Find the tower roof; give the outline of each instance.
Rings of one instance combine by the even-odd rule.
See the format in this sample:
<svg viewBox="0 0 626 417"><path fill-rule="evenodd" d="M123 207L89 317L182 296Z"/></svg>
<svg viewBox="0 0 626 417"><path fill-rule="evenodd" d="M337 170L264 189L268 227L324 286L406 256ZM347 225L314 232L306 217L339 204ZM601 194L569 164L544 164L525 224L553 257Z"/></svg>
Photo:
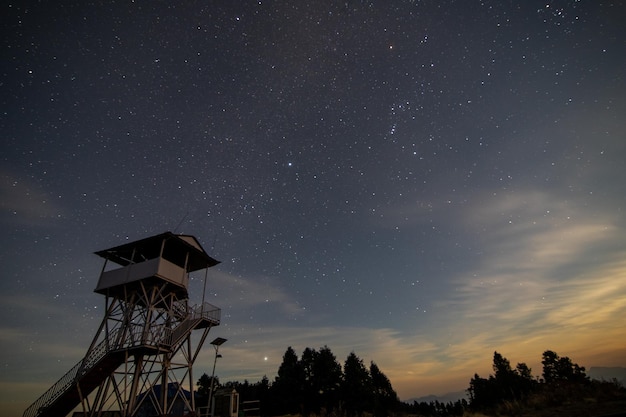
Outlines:
<svg viewBox="0 0 626 417"><path fill-rule="evenodd" d="M185 258L189 253L189 258L187 262L187 271L190 272L211 267L220 263L205 252L201 245L195 237L190 235L178 235L168 231L157 235L131 242L108 249L102 250L95 252L99 256L123 266L162 256L161 248L171 260L178 260L177 264L184 265Z"/></svg>

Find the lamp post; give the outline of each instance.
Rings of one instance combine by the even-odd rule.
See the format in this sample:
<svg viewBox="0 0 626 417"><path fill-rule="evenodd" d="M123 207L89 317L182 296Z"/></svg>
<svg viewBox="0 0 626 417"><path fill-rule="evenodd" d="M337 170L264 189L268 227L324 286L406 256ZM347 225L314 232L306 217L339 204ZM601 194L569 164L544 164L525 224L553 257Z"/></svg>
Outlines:
<svg viewBox="0 0 626 417"><path fill-rule="evenodd" d="M218 352L220 346L228 340L224 338L216 337L210 344L214 346L215 351L215 355L212 373L211 380L209 395L209 402L208 407L209 405L210 415L213 417L214 413L214 407L212 403L213 396L214 382L216 364L217 358L222 357Z"/></svg>

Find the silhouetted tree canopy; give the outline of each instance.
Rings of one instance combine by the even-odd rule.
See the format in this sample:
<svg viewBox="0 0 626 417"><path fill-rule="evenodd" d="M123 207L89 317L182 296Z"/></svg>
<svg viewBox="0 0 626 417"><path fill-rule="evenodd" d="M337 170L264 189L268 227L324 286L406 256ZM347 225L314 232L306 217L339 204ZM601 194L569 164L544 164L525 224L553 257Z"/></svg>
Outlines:
<svg viewBox="0 0 626 417"><path fill-rule="evenodd" d="M585 368L573 363L569 357L561 357L556 353L550 350L546 350L542 356L543 374L543 378L546 383L569 382L574 382L578 383L587 381L588 379L585 372Z"/></svg>
<svg viewBox="0 0 626 417"><path fill-rule="evenodd" d="M494 374L486 378L482 378L477 374L471 379L468 391L470 399L470 407L475 410L493 410L507 402L509 404L523 404L533 395L537 398L549 399L549 406L555 405L578 400L584 395L592 395L587 388L591 383L585 373L585 368L573 363L569 357L561 357L553 351L547 350L542 354L543 376L542 381L532 375L531 369L524 363L518 363L515 369L511 368L510 362L498 352L494 352L493 361Z"/></svg>
<svg viewBox="0 0 626 417"><path fill-rule="evenodd" d="M365 411L371 409L372 404L371 397L373 389L369 372L364 365L362 360L356 356L355 352L351 352L348 356L344 364L344 378L342 386L342 398L344 402L345 412L348 417L357 416L362 416Z"/></svg>
<svg viewBox="0 0 626 417"><path fill-rule="evenodd" d="M274 392L277 394L273 396L277 408L282 414L300 412L303 394L304 376L303 378L302 364L300 363L296 354L290 345L283 356L283 360L279 368L273 387Z"/></svg>
<svg viewBox="0 0 626 417"><path fill-rule="evenodd" d="M340 398L340 389L343 377L341 365L337 361L335 356L326 345L317 353L314 365L314 387L318 403L318 406L313 408L316 413L320 412L323 407L327 413L331 413L338 406Z"/></svg>
<svg viewBox="0 0 626 417"><path fill-rule="evenodd" d="M505 400L522 400L531 392L533 387L536 382L532 377L531 370L525 363L518 363L516 369L512 369L509 360L496 351L493 357L493 365L494 375L490 375L488 379L482 378L476 374L470 381L470 386L468 390L472 407L476 409L480 409L493 406Z"/></svg>
<svg viewBox="0 0 626 417"><path fill-rule="evenodd" d="M204 373L197 382L197 392L199 397L198 401L200 406L204 406L208 405L209 394L211 387L211 378L208 374ZM213 388L214 390L220 387L219 379L216 375L214 378L214 384Z"/></svg>
<svg viewBox="0 0 626 417"><path fill-rule="evenodd" d="M399 400L388 379L373 361L368 372L362 360L352 351L342 367L329 347L325 346L318 351L311 348L306 348L299 359L290 346L285 353L274 383L270 387L269 396L273 402L272 413L276 415L300 413L305 416L312 414L319 415L342 413L351 416L359 416L367 412L383 417L388 416L399 407Z"/></svg>
<svg viewBox="0 0 626 417"><path fill-rule="evenodd" d="M393 389L390 381L380 370L378 366L372 361L369 370L371 380L373 396L373 413L374 417L384 417L391 411L395 411L399 402L397 394Z"/></svg>
<svg viewBox="0 0 626 417"><path fill-rule="evenodd" d="M325 346L318 351L307 347L299 359L292 347L287 347L273 384L265 377L255 384L234 382L223 384L238 390L241 401L260 400L260 416L272 416L292 414L327 416L359 417L367 414L376 417L390 417L395 415L408 414L420 416L462 416L467 409L488 413L502 414L502 410L509 410L512 405L521 406L533 396L550 399L550 405L556 405L575 400L590 393L578 387L591 387L599 392L625 396L623 387L604 382L591 382L585 373L585 368L574 363L567 357L561 357L552 351L545 351L542 356L543 380L533 377L531 369L523 361L512 368L510 361L497 351L493 355L493 374L484 379L477 374L472 378L468 389L469 401L462 399L455 402L444 403L440 401L401 403L389 380L373 360L367 369L362 360L352 351L341 367L331 349ZM203 373L198 382L198 392L200 399L208 399L211 377ZM221 386L216 376L215 387Z"/></svg>

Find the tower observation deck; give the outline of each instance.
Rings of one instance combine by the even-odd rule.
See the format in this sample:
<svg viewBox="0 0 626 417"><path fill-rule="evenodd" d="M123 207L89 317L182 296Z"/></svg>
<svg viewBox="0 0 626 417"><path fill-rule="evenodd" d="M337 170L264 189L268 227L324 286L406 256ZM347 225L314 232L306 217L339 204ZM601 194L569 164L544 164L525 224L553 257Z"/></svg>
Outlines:
<svg viewBox="0 0 626 417"><path fill-rule="evenodd" d="M195 412L195 400L193 394L193 378L192 367L211 328L220 324L221 309L203 301L196 306L189 303L189 273L205 269L205 287L209 268L220 263L207 254L194 236L164 233L96 252L105 261L95 291L105 297L106 308L103 319L84 357L24 412L23 417L57 417L69 415L96 416L106 411L125 417L135 417L147 404L160 415L181 415ZM198 337L191 338L193 330L200 330Z"/></svg>

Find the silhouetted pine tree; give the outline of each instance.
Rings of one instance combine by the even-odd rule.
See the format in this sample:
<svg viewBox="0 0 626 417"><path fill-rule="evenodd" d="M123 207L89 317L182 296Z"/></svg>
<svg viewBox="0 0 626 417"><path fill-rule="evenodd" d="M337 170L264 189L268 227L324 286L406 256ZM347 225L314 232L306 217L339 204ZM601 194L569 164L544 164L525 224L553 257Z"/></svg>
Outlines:
<svg viewBox="0 0 626 417"><path fill-rule="evenodd" d="M241 400L262 400L261 409L263 415L301 414L307 416L311 414L326 415L343 411L347 417L361 416L367 411L378 417L388 416L399 409L400 402L388 379L373 361L368 371L359 357L352 351L347 358L342 369L329 347L325 346L318 351L311 348L306 348L299 359L292 347L288 347L279 368L274 382L270 385L267 378L256 384L232 382L228 384L239 392Z"/></svg>
<svg viewBox="0 0 626 417"><path fill-rule="evenodd" d="M197 382L197 392L199 397L198 400L198 406L207 406L209 399L209 394L211 387L211 376L204 373ZM213 389L215 390L220 387L219 379L215 375L214 380Z"/></svg>
<svg viewBox="0 0 626 417"><path fill-rule="evenodd" d="M365 411L372 410L371 398L372 388L370 375L368 371L365 367L361 359L357 357L355 353L351 352L348 356L344 364L344 375L341 392L344 403L344 411L348 417L362 416Z"/></svg>
<svg viewBox="0 0 626 417"><path fill-rule="evenodd" d="M590 379L586 376L585 367L581 367L577 364L572 362L569 357L559 357L558 353L548 350L542 354L543 376L544 381L548 384L562 382L586 383Z"/></svg>
<svg viewBox="0 0 626 417"><path fill-rule="evenodd" d="M527 396L533 389L536 383L531 374L531 369L524 363L518 363L516 370L512 370L509 360L496 351L493 357L493 365L494 375L490 375L488 379L482 378L476 374L471 380L468 392L470 396L470 403L473 409L483 409L491 407L506 400L521 400Z"/></svg>
<svg viewBox="0 0 626 417"><path fill-rule="evenodd" d="M340 400L340 389L343 377L342 369L335 356L326 345L318 352L314 366L315 372L316 382L315 386L319 395L318 412L320 411L320 407L325 409L326 413L331 413L338 408Z"/></svg>
<svg viewBox="0 0 626 417"><path fill-rule="evenodd" d="M272 397L275 401L276 411L279 414L294 414L300 412L300 407L302 400L303 373L297 355L290 345L283 356L283 360L279 368L275 381L272 385Z"/></svg>
<svg viewBox="0 0 626 417"><path fill-rule="evenodd" d="M391 383L384 373L382 373L377 365L372 360L369 371L371 379L373 395L373 413L374 417L384 417L389 415L396 411L399 401L397 394L393 389Z"/></svg>

